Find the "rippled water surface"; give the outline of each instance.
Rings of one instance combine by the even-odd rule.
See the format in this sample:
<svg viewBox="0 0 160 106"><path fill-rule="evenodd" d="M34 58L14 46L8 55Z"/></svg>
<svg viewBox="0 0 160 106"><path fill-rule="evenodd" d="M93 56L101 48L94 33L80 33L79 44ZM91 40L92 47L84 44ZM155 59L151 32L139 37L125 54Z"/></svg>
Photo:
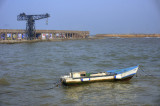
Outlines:
<svg viewBox="0 0 160 106"><path fill-rule="evenodd" d="M85 40L79 40L59 42L46 42L32 43L10 44L0 44L0 105L4 106L9 105L20 106L29 105L33 106L40 105L44 106L61 105L128 105L160 105L160 38L105 38L107 39ZM130 81L124 82L106 82L94 83L76 86L67 87L61 85L57 86L57 81L58 83L60 75L68 74L71 70L76 71L85 70L89 72L101 72L109 70L128 67L140 64L144 71L138 70L138 77L133 77Z"/></svg>

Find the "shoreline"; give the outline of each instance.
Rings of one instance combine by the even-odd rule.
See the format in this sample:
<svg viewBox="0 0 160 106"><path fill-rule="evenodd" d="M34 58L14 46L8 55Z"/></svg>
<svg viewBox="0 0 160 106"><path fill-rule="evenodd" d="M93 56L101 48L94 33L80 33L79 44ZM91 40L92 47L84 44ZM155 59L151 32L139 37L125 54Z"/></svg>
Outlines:
<svg viewBox="0 0 160 106"><path fill-rule="evenodd" d="M160 34L96 34L95 37L114 37L127 38L139 38L152 37L156 37L154 38L160 37Z"/></svg>
<svg viewBox="0 0 160 106"><path fill-rule="evenodd" d="M94 36L90 36L87 38L79 38L65 39L62 38L61 40L61 38L57 39L53 39L43 40L39 39L31 40L22 39L24 40L0 40L0 44L12 44L25 43L29 43L44 42L59 42L63 41L78 40L90 40L99 39L103 39L108 37L109 38L160 38L160 36L158 33L155 37L155 34L154 36L150 35L144 36L146 35L135 35L137 36L133 35L129 36L131 35L122 35L108 34L98 34Z"/></svg>
<svg viewBox="0 0 160 106"><path fill-rule="evenodd" d="M43 42L57 42L64 41L77 40L87 40L98 39L100 38L90 37L88 38L79 38L65 39L53 39L43 40L39 39L31 40L24 40L26 39L20 40L0 40L0 44L12 44L25 43L30 43Z"/></svg>

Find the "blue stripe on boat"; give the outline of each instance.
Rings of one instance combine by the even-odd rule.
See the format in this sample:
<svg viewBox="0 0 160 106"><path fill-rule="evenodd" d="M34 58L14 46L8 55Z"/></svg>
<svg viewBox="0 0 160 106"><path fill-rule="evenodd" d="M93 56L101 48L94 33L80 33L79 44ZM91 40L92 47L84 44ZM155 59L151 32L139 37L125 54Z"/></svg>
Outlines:
<svg viewBox="0 0 160 106"><path fill-rule="evenodd" d="M81 78L81 82L84 82L83 78ZM87 81L90 81L90 77L89 80Z"/></svg>
<svg viewBox="0 0 160 106"><path fill-rule="evenodd" d="M138 65L136 66L123 69L120 69L107 71L105 72L110 72L119 74L123 73L127 71L129 71L138 67Z"/></svg>

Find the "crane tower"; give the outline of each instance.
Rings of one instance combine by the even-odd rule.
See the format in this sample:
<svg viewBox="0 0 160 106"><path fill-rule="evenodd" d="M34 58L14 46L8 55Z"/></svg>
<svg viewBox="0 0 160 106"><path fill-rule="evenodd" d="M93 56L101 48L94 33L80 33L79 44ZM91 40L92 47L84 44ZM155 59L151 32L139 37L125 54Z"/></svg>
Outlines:
<svg viewBox="0 0 160 106"><path fill-rule="evenodd" d="M47 12L46 14L34 15L26 15L25 13L21 13L21 14L17 16L17 20L20 21L27 21L26 26L26 34L28 35L28 39L32 40L34 38L35 32L35 20L38 20L50 17L50 16Z"/></svg>

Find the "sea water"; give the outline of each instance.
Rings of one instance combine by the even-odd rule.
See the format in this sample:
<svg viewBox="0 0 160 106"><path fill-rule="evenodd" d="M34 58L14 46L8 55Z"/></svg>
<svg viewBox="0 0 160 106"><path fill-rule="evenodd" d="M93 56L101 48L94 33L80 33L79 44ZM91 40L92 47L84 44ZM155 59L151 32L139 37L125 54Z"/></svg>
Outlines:
<svg viewBox="0 0 160 106"><path fill-rule="evenodd" d="M64 105L103 105L107 106L114 105L160 105L160 38L104 38L106 39L84 40L74 40L59 42L44 42L32 43L10 44L0 44L0 105L5 106L25 106L37 106L41 105L43 106ZM57 84L61 75L67 74L72 71L79 71L84 70L88 72L101 72L109 70L125 68L134 66L139 64L142 70L138 70L137 78L135 75L130 81L116 82L100 82L82 85L74 86L64 86Z"/></svg>

